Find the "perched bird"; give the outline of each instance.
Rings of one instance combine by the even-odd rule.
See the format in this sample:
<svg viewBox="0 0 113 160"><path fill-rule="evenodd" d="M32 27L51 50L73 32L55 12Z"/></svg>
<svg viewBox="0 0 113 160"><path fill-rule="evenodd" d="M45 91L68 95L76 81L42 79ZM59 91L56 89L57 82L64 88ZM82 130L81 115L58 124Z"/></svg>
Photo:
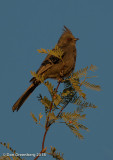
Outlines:
<svg viewBox="0 0 113 160"><path fill-rule="evenodd" d="M45 59L42 63L40 67L37 71L37 75L42 75L44 78L45 79L51 78L59 80L61 78L67 77L70 76L70 75L74 69L76 60L76 42L78 39L79 38L75 38L69 29L65 26L64 25L64 29L62 34L59 40L58 41L57 45L63 52L63 56L62 54L63 63L62 60L52 55L47 55ZM31 94L34 90L41 82L35 79L37 78L34 77L30 80L31 84L28 88L16 102L13 106L12 109L13 111L17 110L18 111L22 105Z"/></svg>

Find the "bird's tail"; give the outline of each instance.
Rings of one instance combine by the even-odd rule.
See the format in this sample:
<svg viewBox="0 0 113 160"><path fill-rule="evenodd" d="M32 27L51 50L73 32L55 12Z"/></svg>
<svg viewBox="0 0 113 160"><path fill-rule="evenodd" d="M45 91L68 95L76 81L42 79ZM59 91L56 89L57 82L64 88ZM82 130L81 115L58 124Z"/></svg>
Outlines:
<svg viewBox="0 0 113 160"><path fill-rule="evenodd" d="M16 110L18 111L22 105L24 103L34 90L40 83L40 82L36 84L34 84L32 83L28 88L16 102L13 106L12 108L13 112Z"/></svg>

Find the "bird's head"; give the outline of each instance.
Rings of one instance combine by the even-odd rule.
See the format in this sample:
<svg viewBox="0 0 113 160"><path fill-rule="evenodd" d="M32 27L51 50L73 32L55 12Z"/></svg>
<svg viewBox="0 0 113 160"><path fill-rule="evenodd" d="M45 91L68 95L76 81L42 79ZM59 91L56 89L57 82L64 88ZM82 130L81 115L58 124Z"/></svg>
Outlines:
<svg viewBox="0 0 113 160"><path fill-rule="evenodd" d="M65 26L64 25L63 33L58 41L58 45L61 47L69 46L72 45L70 46L75 46L77 40L79 40L79 39L74 37L71 31Z"/></svg>

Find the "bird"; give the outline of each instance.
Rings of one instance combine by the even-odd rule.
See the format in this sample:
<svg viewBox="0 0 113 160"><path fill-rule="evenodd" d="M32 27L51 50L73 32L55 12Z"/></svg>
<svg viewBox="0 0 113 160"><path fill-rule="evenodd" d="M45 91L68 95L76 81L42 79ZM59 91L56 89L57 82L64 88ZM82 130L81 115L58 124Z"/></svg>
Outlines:
<svg viewBox="0 0 113 160"><path fill-rule="evenodd" d="M53 55L48 54L37 71L36 73L38 77L40 75L44 77L44 81L45 80L49 78L59 80L61 77L62 79L70 76L73 71L75 67L77 53L76 48L76 41L80 39L79 38L75 38L71 31L65 26L63 28L63 32L61 36L58 41L57 46L63 51L62 60L57 57ZM12 108L13 113L16 109L17 112L23 104L32 93L35 89L37 87L41 84L41 81L36 79L34 76L30 81L31 84L30 85L27 89L20 97L15 103ZM53 49L54 51L54 48Z"/></svg>

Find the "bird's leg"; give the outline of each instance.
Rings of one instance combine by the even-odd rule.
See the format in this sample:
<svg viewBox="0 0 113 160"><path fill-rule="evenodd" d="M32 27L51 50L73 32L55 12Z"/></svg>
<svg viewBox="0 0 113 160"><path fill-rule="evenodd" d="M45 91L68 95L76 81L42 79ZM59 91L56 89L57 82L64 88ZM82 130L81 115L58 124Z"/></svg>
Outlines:
<svg viewBox="0 0 113 160"><path fill-rule="evenodd" d="M65 71L61 70L60 75L62 78L64 75L63 71L64 72Z"/></svg>
<svg viewBox="0 0 113 160"><path fill-rule="evenodd" d="M62 65L62 70L60 72L60 76L63 77L64 77L64 72L65 64L63 60Z"/></svg>
<svg viewBox="0 0 113 160"><path fill-rule="evenodd" d="M58 83L64 82L63 81L63 77L62 76L58 79Z"/></svg>

